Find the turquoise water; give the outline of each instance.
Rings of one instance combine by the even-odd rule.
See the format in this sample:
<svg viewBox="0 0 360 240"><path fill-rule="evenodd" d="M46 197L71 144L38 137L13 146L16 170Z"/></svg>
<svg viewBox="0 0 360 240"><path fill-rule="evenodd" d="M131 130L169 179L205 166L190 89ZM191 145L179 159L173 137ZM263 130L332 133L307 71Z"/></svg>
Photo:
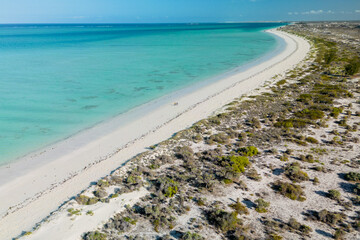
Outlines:
<svg viewBox="0 0 360 240"><path fill-rule="evenodd" d="M0 164L3 164L27 153L69 136L79 131L151 100L225 72L260 57L277 47L277 39L261 31L280 25L272 23L208 24L193 25L189 24L155 25L0 25Z"/></svg>

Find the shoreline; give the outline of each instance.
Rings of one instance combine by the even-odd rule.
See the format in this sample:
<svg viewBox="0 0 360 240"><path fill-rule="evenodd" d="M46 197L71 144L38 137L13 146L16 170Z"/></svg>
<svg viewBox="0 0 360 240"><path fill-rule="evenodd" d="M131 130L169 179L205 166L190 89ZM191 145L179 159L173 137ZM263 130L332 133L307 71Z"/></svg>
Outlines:
<svg viewBox="0 0 360 240"><path fill-rule="evenodd" d="M188 127L194 123L210 115L234 99L258 87L275 75L283 73L301 61L306 55L309 50L309 44L303 39L281 32L272 30L271 32L283 38L287 43L286 47L282 52L268 60L246 70L227 77L179 98L177 106L171 105L165 105L130 123L128 127L121 127L108 135L104 136L80 149L74 148L71 154L59 157L57 161L52 161L20 178L0 186L0 199L6 199L7 208L11 202L23 203L18 210L9 214L4 217L3 213L5 206L1 205L0 233L6 235L3 237L20 234L22 230L31 227L57 208L61 204L87 187L90 182L106 175L123 164L129 159L139 153L145 151L145 148L171 137L172 134ZM126 143L123 148L117 149L114 153L107 156L101 153L109 153L110 148L121 145L122 135L130 136L134 134L143 133L139 139ZM56 183L55 179L62 179L56 175L66 176L62 181ZM101 158L94 161L94 156L106 156L105 158ZM25 220L24 215L33 217ZM74 169L80 169L80 172L70 171ZM26 199L26 195L29 196L27 202L20 199ZM8 197L15 195L16 199ZM97 165L97 169L91 167ZM76 158L76 162L71 161ZM21 229L16 228L21 225ZM144 124L143 120L147 120Z"/></svg>

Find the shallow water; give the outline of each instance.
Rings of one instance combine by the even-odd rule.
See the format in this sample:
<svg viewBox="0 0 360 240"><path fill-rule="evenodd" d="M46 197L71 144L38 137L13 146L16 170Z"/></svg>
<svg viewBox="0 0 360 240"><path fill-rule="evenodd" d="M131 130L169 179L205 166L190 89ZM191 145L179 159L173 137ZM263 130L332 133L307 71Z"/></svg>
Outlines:
<svg viewBox="0 0 360 240"><path fill-rule="evenodd" d="M198 82L223 73L256 59L275 49L277 45L276 38L261 31L281 25L272 23L243 23L239 24L205 24L195 25L191 24L105 25L0 25L0 165L32 151L67 137L81 130L154 99Z"/></svg>

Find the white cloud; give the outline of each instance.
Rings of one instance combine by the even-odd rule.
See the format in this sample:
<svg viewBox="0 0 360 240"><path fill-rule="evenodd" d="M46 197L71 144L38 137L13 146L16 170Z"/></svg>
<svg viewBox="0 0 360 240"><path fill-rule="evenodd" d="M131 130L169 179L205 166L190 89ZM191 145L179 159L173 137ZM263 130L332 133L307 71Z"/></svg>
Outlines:
<svg viewBox="0 0 360 240"><path fill-rule="evenodd" d="M309 11L302 12L299 14L306 15L312 15L327 14L335 14L335 12L331 10L326 11L322 10L311 10ZM295 14L293 13L289 15Z"/></svg>
<svg viewBox="0 0 360 240"><path fill-rule="evenodd" d="M355 13L360 13L360 10L355 10Z"/></svg>
<svg viewBox="0 0 360 240"><path fill-rule="evenodd" d="M306 15L313 14L311 15L318 14L322 14L325 12L322 10L312 10L304 12L303 12L300 14Z"/></svg>
<svg viewBox="0 0 360 240"><path fill-rule="evenodd" d="M288 12L288 15L298 15L300 13L296 12Z"/></svg>

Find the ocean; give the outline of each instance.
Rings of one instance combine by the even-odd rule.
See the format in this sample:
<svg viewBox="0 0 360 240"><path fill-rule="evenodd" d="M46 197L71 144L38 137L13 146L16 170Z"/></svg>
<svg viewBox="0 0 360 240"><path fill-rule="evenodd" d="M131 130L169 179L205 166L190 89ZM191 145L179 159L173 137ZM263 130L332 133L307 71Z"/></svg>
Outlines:
<svg viewBox="0 0 360 240"><path fill-rule="evenodd" d="M279 43L275 37L262 31L283 25L279 23L230 23L228 24L55 24L0 25L0 165L8 163L28 153L70 136L89 127L123 113L150 101L221 74L265 56L276 49Z"/></svg>

